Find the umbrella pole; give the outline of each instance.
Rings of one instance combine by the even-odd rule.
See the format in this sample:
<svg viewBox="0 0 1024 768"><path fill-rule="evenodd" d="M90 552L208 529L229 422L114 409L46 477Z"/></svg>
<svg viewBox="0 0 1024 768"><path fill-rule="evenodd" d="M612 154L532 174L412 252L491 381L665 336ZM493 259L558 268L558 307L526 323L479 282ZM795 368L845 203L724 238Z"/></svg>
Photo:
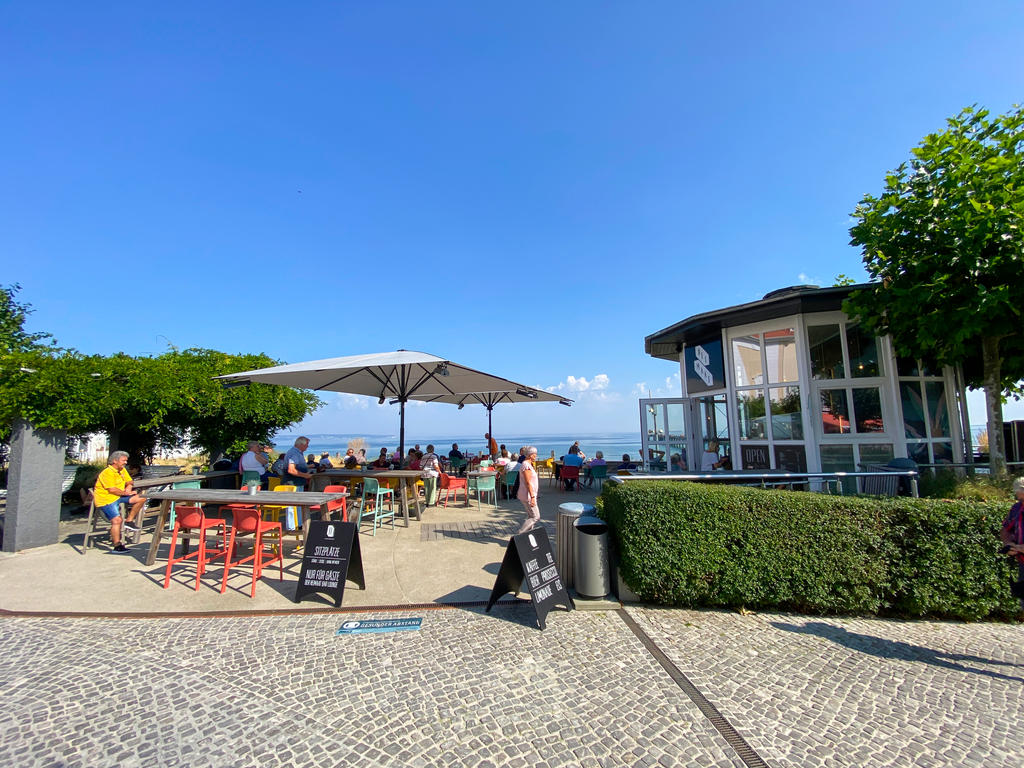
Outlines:
<svg viewBox="0 0 1024 768"><path fill-rule="evenodd" d="M493 411L493 404L489 404L487 407L488 415L488 432L493 439L492 415Z"/></svg>
<svg viewBox="0 0 1024 768"><path fill-rule="evenodd" d="M404 443L405 431L405 400L400 400L400 444L399 449L400 461L404 461L405 457Z"/></svg>

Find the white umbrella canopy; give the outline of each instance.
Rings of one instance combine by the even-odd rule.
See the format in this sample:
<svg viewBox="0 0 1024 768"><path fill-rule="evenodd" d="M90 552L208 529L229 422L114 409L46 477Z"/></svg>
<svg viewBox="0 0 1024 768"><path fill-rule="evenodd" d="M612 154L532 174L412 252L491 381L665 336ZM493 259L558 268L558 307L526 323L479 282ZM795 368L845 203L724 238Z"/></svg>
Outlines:
<svg viewBox="0 0 1024 768"><path fill-rule="evenodd" d="M395 352L358 355L290 364L219 376L225 386L238 386L254 383L276 384L318 391L330 391L377 397L381 405L387 399L401 404L400 450L404 456L404 407L408 400L451 403L461 406L468 402L484 404L489 413L498 402L515 402L548 401L571 405L572 401L545 391L473 369L427 353L399 350Z"/></svg>

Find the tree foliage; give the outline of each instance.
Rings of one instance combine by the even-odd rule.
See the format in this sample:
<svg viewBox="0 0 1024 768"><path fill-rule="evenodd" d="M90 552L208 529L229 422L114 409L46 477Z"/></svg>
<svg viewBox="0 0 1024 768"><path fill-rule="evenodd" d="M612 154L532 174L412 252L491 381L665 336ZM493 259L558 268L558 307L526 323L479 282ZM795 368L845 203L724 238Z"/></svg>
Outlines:
<svg viewBox="0 0 1024 768"><path fill-rule="evenodd" d="M76 434L104 431L111 436L112 448L127 450L136 461L150 458L158 448L178 446L188 443L215 456L222 451L241 449L247 440L268 440L272 434L304 418L321 404L314 394L285 387L258 384L226 390L213 377L223 374L266 367L278 363L265 355L232 355L210 349L173 350L155 357L134 357L129 355L89 356L56 347L48 334L30 334L24 331L24 319L30 308L15 301L16 286L0 289L0 440L4 440L13 420L20 417L41 428L57 429Z"/></svg>
<svg viewBox="0 0 1024 768"><path fill-rule="evenodd" d="M865 267L877 285L853 293L843 308L849 315L858 317L870 333L890 334L899 355L930 359L942 364L963 364L968 386L985 388L990 397L998 398L1002 392L1020 392L1018 383L1024 376L1024 334L1021 289L1024 282L1024 112L1018 106L1006 115L992 117L988 111L971 107L947 121L947 129L927 136L912 151L913 157L886 175L884 191L878 196L866 195L853 212L858 222L850 229L851 244L862 247ZM990 434L996 434L990 403Z"/></svg>

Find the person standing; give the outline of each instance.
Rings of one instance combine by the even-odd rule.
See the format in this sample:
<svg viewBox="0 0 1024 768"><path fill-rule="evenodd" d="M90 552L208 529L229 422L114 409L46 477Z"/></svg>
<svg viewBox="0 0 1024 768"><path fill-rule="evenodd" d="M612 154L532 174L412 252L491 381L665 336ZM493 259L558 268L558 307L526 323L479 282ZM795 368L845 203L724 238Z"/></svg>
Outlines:
<svg viewBox="0 0 1024 768"><path fill-rule="evenodd" d="M113 545L113 551L121 553L128 551L122 542L121 535L122 525L133 532L139 530L134 521L146 502L145 496L133 493L133 480L125 469L128 459L128 453L124 451L113 451L108 458L108 466L98 475L94 488L94 503L96 510L102 512L111 524L111 538ZM120 503L128 503L129 510L126 520L121 518Z"/></svg>
<svg viewBox="0 0 1024 768"><path fill-rule="evenodd" d="M1003 552L1011 556L1018 562L1018 579L1015 593L1024 609L1024 477L1017 477L1013 483L1013 492L1017 502L1012 506L1002 525L1001 538L1004 547Z"/></svg>
<svg viewBox="0 0 1024 768"><path fill-rule="evenodd" d="M440 462L434 451L434 447L432 444L427 446L426 452L420 460L420 469L424 485L425 503L428 507L435 505L437 500L438 480L441 471Z"/></svg>
<svg viewBox="0 0 1024 768"><path fill-rule="evenodd" d="M490 433L485 433L485 439L487 442L487 449L492 461L493 460L497 460L499 449L496 440L492 437Z"/></svg>
<svg viewBox="0 0 1024 768"><path fill-rule="evenodd" d="M535 446L527 446L524 451L525 459L519 465L519 488L517 497L526 510L527 516L517 533L521 534L530 530L539 522L541 517L538 502L538 493L539 483L535 465L537 450Z"/></svg>

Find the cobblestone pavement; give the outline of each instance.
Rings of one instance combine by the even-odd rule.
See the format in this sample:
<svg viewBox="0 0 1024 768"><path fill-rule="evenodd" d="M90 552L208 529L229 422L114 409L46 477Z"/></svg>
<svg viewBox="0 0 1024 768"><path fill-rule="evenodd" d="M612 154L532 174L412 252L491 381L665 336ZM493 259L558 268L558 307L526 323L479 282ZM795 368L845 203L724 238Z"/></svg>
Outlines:
<svg viewBox="0 0 1024 768"><path fill-rule="evenodd" d="M1024 760L1024 628L1019 625L811 618L779 614L738 615L733 613L630 608L630 613L646 632L764 759L779 766L1023 766Z"/></svg>
<svg viewBox="0 0 1024 768"><path fill-rule="evenodd" d="M552 612L543 633L536 628L531 606L499 604L488 615L478 608L344 614L149 620L0 618L5 653L0 660L0 765L27 766L545 766L744 766L739 757L615 612ZM771 766L957 765L1020 766L1024 761L1018 725L1024 713L1024 628L1009 625L888 622L630 608L628 612ZM334 637L345 619L424 617L421 631Z"/></svg>

